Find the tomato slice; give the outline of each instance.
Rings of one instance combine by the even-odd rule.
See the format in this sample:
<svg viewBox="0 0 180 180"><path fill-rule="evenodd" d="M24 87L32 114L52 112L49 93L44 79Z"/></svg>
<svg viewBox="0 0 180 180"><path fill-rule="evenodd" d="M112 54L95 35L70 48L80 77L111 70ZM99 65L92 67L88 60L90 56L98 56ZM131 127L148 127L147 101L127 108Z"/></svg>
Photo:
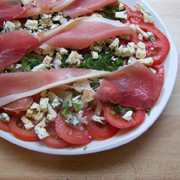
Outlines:
<svg viewBox="0 0 180 180"><path fill-rule="evenodd" d="M55 130L55 122L50 122L50 124L49 122L45 128L49 134L50 136L47 137L42 139L43 142L49 146L55 148L62 148L66 147L70 145L71 144L61 139L57 134Z"/></svg>
<svg viewBox="0 0 180 180"><path fill-rule="evenodd" d="M152 66L162 63L163 61L166 57L169 52L170 48L170 44L166 36L158 29L152 24L148 23L138 23L137 25L143 30L146 32L148 31L153 33L155 36L155 41L145 40L142 42L145 43L146 47L147 56L145 57L152 57L154 62ZM137 44L140 40L138 38L138 33L131 35L131 41L136 43Z"/></svg>
<svg viewBox="0 0 180 180"><path fill-rule="evenodd" d="M34 131L34 130L29 131L22 129L18 127L18 121L20 121L19 118L19 116L12 116L10 120L9 126L10 130L13 134L13 135L19 139L26 141L38 141L40 140Z"/></svg>
<svg viewBox="0 0 180 180"><path fill-rule="evenodd" d="M5 131L10 131L9 127L9 123L4 122L0 120L0 129L1 129ZM4 110L0 108L0 113L4 112Z"/></svg>
<svg viewBox="0 0 180 180"><path fill-rule="evenodd" d="M119 128L117 128L108 123L108 122L104 125L102 124L91 120L92 115L94 115L94 111L90 110L86 112L85 111L85 116L87 116L87 119L89 123L87 126L87 128L89 132L94 138L99 139L107 139L113 137L119 130Z"/></svg>
<svg viewBox="0 0 180 180"><path fill-rule="evenodd" d="M80 125L81 127L79 128L73 127L65 123L65 119L60 114L61 110L58 114L58 115L55 120L55 127L56 131L59 136L60 137L64 140L72 144L85 144L91 141L93 138L90 133L89 133L87 129Z"/></svg>
<svg viewBox="0 0 180 180"><path fill-rule="evenodd" d="M156 70L156 74L164 83L164 66L162 62L161 64L153 66L151 67Z"/></svg>
<svg viewBox="0 0 180 180"><path fill-rule="evenodd" d="M126 121L126 120L122 118L122 113L110 114L110 111L113 111L113 107L112 104L107 105L106 103L102 103L103 111L104 111L104 115L106 119L112 126L123 129L128 128L135 126L136 126L142 123L146 116L146 111L144 110L137 110L133 113L132 118L130 121Z"/></svg>
<svg viewBox="0 0 180 180"><path fill-rule="evenodd" d="M9 123L4 122L0 120L0 129L7 131L10 131L9 127Z"/></svg>

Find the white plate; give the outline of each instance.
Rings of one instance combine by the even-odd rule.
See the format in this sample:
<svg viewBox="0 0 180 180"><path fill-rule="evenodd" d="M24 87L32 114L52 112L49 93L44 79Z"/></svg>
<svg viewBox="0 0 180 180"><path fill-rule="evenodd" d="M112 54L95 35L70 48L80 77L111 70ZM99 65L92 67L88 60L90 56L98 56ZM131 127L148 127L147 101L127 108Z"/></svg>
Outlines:
<svg viewBox="0 0 180 180"><path fill-rule="evenodd" d="M170 42L171 48L169 53L164 62L165 70L165 82L159 99L154 107L151 112L151 115L145 119L145 121L140 125L136 127L126 130L120 130L118 134L113 137L109 139L100 141L94 140L87 145L87 149L83 150L84 146L78 146L71 148L73 149L67 148L59 149L51 148L47 146L42 142L28 142L22 141L16 138L10 133L0 130L0 136L8 141L24 148L44 153L60 155L76 155L93 153L111 149L125 144L130 142L138 137L143 133L155 122L162 112L166 105L171 95L175 82L177 73L178 65L178 56L176 47L172 36L170 32L165 24L161 18L154 10L154 9L143 0L138 1L143 4L151 13L155 20L155 24L157 28L161 30L168 38ZM137 0L121 0L129 6L134 9L133 6ZM174 63L170 63L172 59Z"/></svg>

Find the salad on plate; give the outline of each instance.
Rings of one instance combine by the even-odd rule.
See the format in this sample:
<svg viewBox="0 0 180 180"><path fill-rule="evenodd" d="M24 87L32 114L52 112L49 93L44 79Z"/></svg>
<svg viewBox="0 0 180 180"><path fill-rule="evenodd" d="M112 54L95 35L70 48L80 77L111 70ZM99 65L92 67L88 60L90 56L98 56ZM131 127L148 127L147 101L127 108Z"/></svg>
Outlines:
<svg viewBox="0 0 180 180"><path fill-rule="evenodd" d="M39 142L53 148L60 148L71 147L74 145L81 145L86 147L87 144L95 140L102 141L112 138L123 129L128 129L142 124L147 116L151 116L151 110L156 103L160 95L164 81L164 67L163 62L169 53L170 45L168 38L154 25L154 19L151 15L150 11L137 1L134 5L136 10L131 9L128 5L116 0L92 1L80 0L10 0L2 0L0 4L0 90L0 130L11 133L15 138L29 142Z"/></svg>

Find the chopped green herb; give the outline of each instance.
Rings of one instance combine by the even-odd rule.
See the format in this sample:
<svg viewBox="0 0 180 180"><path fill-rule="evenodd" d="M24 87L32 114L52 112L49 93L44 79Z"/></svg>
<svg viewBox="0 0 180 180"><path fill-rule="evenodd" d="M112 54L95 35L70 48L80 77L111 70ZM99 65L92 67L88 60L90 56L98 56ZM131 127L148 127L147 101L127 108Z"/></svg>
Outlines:
<svg viewBox="0 0 180 180"><path fill-rule="evenodd" d="M82 109L81 104L73 103L74 108L76 111L80 111Z"/></svg>
<svg viewBox="0 0 180 180"><path fill-rule="evenodd" d="M113 115L117 113L114 111L109 111L109 113Z"/></svg>
<svg viewBox="0 0 180 180"><path fill-rule="evenodd" d="M69 106L69 102L68 100L65 104L65 106L61 112L62 117L63 116L69 114L75 115L74 114L74 113L68 110Z"/></svg>
<svg viewBox="0 0 180 180"><path fill-rule="evenodd" d="M132 110L130 111L135 111L131 108L123 108L122 106L116 105L114 108L115 112L120 112L124 114L126 114L126 112Z"/></svg>
<svg viewBox="0 0 180 180"><path fill-rule="evenodd" d="M87 146L84 146L83 150L86 150L87 148Z"/></svg>
<svg viewBox="0 0 180 180"><path fill-rule="evenodd" d="M149 116L151 112L151 109L146 109L146 112L148 115Z"/></svg>
<svg viewBox="0 0 180 180"><path fill-rule="evenodd" d="M20 68L22 70L30 71L32 68L42 63L42 62L39 57L34 58L30 57L26 57L26 55L21 61L22 64Z"/></svg>
<svg viewBox="0 0 180 180"><path fill-rule="evenodd" d="M103 52L99 53L99 55L98 59L93 59L92 55L89 53L83 54L83 58L85 59L84 65L83 63L80 67L82 68L89 69L103 70L112 72L113 71L117 70L119 66L123 66L124 65L122 57L121 59L119 56L115 62L112 58L114 54L114 52L112 51L110 51L105 53Z"/></svg>

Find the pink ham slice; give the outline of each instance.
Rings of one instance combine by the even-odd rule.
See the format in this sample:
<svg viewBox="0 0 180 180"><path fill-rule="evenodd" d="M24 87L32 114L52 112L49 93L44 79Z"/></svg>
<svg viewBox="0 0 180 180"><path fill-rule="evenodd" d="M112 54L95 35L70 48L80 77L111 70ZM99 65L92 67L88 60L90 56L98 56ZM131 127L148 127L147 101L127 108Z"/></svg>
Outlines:
<svg viewBox="0 0 180 180"><path fill-rule="evenodd" d="M29 50L33 49L39 46L40 43L39 42L38 38L31 34L27 31L21 30L14 30L16 31L11 31L6 33L0 34L0 71L4 69L9 68L11 64L16 62L20 60L28 51Z"/></svg>
<svg viewBox="0 0 180 180"><path fill-rule="evenodd" d="M77 17L94 11L100 9L105 6L111 4L115 2L117 2L117 0L76 0L66 8L63 11L63 13L73 18L77 18Z"/></svg>
<svg viewBox="0 0 180 180"><path fill-rule="evenodd" d="M103 18L97 17L82 17L62 25L56 28L46 32L38 34L41 42L45 41L40 47L43 49L48 49L60 47L75 49L82 49L87 47L91 45L96 41L111 38L109 37L114 37L118 35L127 34L131 34L135 33L135 29L134 25L132 25L124 24L119 21L111 20Z"/></svg>
<svg viewBox="0 0 180 180"><path fill-rule="evenodd" d="M0 0L0 27L4 26L3 25L3 22L9 20L7 21L12 21L14 17L14 16L18 15L22 10L23 12L23 9L20 4L18 0Z"/></svg>
<svg viewBox="0 0 180 180"><path fill-rule="evenodd" d="M25 97L29 97L33 95L37 94L42 91L48 89L60 86L60 85L67 84L74 81L79 80L85 79L93 77L98 77L109 73L110 72L91 70L83 69L63 68L65 69L47 70L49 71L37 72L24 72L6 73L0 74L0 85L1 83L0 90L0 107L9 103Z"/></svg>
<svg viewBox="0 0 180 180"><path fill-rule="evenodd" d="M20 99L10 103L2 107L5 111L9 113L9 112L18 114L19 113L22 111L25 111L30 108L33 101L33 98L29 97L21 99Z"/></svg>
<svg viewBox="0 0 180 180"><path fill-rule="evenodd" d="M162 81L145 66L138 62L135 62L134 64L127 66L116 72L112 73L108 75L103 79L99 88L95 95L95 98L104 101L102 102L107 102L111 101L117 103L122 106L137 109L143 109L152 108L157 100L160 94L163 83Z"/></svg>
<svg viewBox="0 0 180 180"><path fill-rule="evenodd" d="M61 11L63 9L73 2L75 0L35 0L34 2L35 6L31 7L33 6L26 6L24 7L22 12L15 17L16 18L20 18L32 16L46 13L55 12Z"/></svg>

